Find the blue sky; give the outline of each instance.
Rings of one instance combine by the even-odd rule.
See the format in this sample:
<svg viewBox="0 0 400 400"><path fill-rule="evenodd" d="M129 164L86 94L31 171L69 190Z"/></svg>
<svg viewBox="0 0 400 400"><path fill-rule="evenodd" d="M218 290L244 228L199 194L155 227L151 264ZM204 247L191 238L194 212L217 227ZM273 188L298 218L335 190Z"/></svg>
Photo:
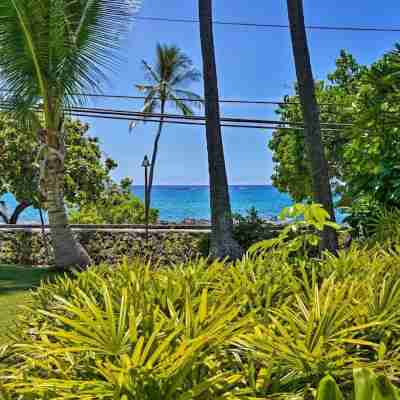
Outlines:
<svg viewBox="0 0 400 400"><path fill-rule="evenodd" d="M261 100L277 100L291 92L295 75L288 31L226 26L215 26L215 34L220 92L221 97ZM117 72L103 88L106 93L129 95L137 95L134 84L144 82L141 59L153 63L156 43L176 44L191 57L195 65L201 68L201 55L198 28L197 24L188 24L142 21L136 21L131 32L122 45L122 53L125 59ZM155 179L155 183L163 185L180 184L208 184L207 159L204 128L198 127L166 125L163 132ZM392 47L399 38L399 33L372 33L311 31L309 37L314 73L317 78L324 78L334 67L336 58L342 48L348 50L362 63L371 63ZM113 176L118 179L125 176L133 177L135 184L143 184L143 172L140 166L144 154L151 154L156 125L152 124L141 125L130 134L125 121L87 120L91 125L91 134L98 136L101 140L103 152L118 161L119 165ZM374 0L305 0L306 23L318 25L399 27L400 5L397 0L385 0L381 2ZM253 129L224 128L223 134L229 182L240 185L269 183L273 165L267 144L270 133ZM258 23L287 24L286 0L267 1L263 0L238 1L214 0L215 19L231 21L246 21ZM141 16L181 18L197 18L197 0L144 0ZM221 107L222 115L252 118L274 118L273 107L233 105ZM141 102L97 100L90 105L97 107L111 107L134 110L140 110ZM190 89L202 95L202 83L192 85Z"/></svg>

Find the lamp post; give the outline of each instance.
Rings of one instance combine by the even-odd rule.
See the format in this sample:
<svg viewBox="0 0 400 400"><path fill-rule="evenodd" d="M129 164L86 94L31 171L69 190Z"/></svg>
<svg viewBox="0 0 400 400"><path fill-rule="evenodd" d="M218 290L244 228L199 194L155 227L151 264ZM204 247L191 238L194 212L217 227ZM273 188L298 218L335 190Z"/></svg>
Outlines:
<svg viewBox="0 0 400 400"><path fill-rule="evenodd" d="M148 182L148 169L151 165L147 155L145 155L142 165L142 166L145 170L145 189L144 194L145 200L144 198L145 206L145 217L146 231L145 236L146 244L148 243L149 233L149 203Z"/></svg>

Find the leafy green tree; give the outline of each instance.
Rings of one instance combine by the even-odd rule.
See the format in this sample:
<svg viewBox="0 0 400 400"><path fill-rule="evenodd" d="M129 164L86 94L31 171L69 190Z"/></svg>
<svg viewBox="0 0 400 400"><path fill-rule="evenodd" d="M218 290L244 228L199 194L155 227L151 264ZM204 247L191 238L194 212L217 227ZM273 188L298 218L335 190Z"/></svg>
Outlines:
<svg viewBox="0 0 400 400"><path fill-rule="evenodd" d="M335 185L335 189L341 198L341 204L354 206L359 202L365 203L366 198L372 204L398 208L400 204L400 181L398 170L400 163L400 132L398 128L400 108L399 104L400 96L398 88L400 84L399 66L400 49L397 45L395 50L388 53L382 58L369 67L358 65L351 55L343 51L337 61L336 71L328 76L328 82L319 82L317 94L319 103L331 105L323 107L322 122L326 124L323 131L323 139L331 177ZM275 162L274 183L280 190L288 192L298 201L312 199L311 184L308 172L308 156L304 151L304 135L302 131L277 129L270 143ZM288 98L286 103L279 108L278 112L282 120L295 121L300 117L299 107L292 103L298 101L297 95ZM333 123L346 124L338 127Z"/></svg>
<svg viewBox="0 0 400 400"><path fill-rule="evenodd" d="M210 196L212 231L211 235L210 252L210 256L214 258L227 258L236 259L242 256L243 250L233 236L233 221L228 186L228 181L226 169L220 119L219 96L217 70L214 41L213 26L212 0L199 0L200 37L202 50L204 91L205 95L206 133L210 188Z"/></svg>
<svg viewBox="0 0 400 400"><path fill-rule="evenodd" d="M132 181L126 178L119 183L121 184L111 183L108 186L95 201L86 204L76 209L72 209L69 216L71 223L84 224L140 224L145 222L145 208L143 203L137 197L132 194L131 189ZM158 211L151 208L149 218L150 223L155 223L158 218Z"/></svg>
<svg viewBox="0 0 400 400"><path fill-rule="evenodd" d="M17 206L9 213L4 210L0 211L0 216L5 223L16 224L20 216L25 209L31 206L38 209L45 206L45 202L39 190L40 167L37 162L38 146L36 135L30 130L21 130L19 124L14 120L3 114L0 118L0 146L2 150L0 157L0 168L2 172L0 176L0 195L7 193L13 194L17 201ZM67 155L65 161L65 174L64 178L65 192L65 197L69 204L78 205L96 201L104 190L110 181L109 173L117 166L116 162L108 158L103 162L98 139L88 136L89 126L77 120L65 120L65 126Z"/></svg>
<svg viewBox="0 0 400 400"><path fill-rule="evenodd" d="M42 189L46 197L47 206L56 266L60 268L69 268L73 266L86 267L91 261L87 253L76 240L69 226L64 201L65 127L65 114L73 103L82 103L85 99L75 95L86 90L98 90L100 82L106 78L106 72L116 64L115 52L121 39L121 35L127 31L136 2L127 0L0 0L0 17L1 21L0 38L0 70L3 86L8 90L6 98L12 114L38 133L42 147L42 164L43 168ZM42 111L41 118L31 110L39 106Z"/></svg>
<svg viewBox="0 0 400 400"><path fill-rule="evenodd" d="M310 164L311 185L314 202L322 204L330 216L333 223L335 220L335 213L334 209L327 161L325 155L323 143L321 136L320 113L316 97L316 93L304 19L303 0L287 0L288 15L299 91L299 95L302 112L302 119L304 122L304 134L305 142ZM321 248L336 252L338 247L338 241L336 231L327 226L321 234Z"/></svg>
<svg viewBox="0 0 400 400"><path fill-rule="evenodd" d="M143 105L142 112L151 114L159 111L161 116L154 142L150 168L148 190L146 195L147 207L150 208L152 187L153 187L154 175L159 147L159 143L164 123L164 116L168 102L173 104L177 110L185 116L194 116L193 105L201 106L202 100L200 96L192 92L185 89L190 83L200 80L200 73L194 68L191 60L178 47L158 44L156 50L156 62L154 66L149 65L146 61L142 61L148 83L136 85L137 89L145 94L144 107ZM130 129L134 128L136 124L135 122L130 122ZM188 99L188 101L182 100L183 99Z"/></svg>

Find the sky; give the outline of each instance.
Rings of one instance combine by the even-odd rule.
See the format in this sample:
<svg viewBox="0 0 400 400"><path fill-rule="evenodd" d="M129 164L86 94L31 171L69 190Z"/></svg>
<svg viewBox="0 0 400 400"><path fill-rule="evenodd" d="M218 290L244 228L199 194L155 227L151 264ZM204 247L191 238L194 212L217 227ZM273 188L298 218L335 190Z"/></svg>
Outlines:
<svg viewBox="0 0 400 400"><path fill-rule="evenodd" d="M228 26L215 26L215 38L220 97L228 99L267 100L277 101L292 92L295 75L289 31L285 29L275 29ZM192 59L195 66L201 70L201 52L198 25L166 22L136 21L129 34L121 44L122 64L103 87L103 92L121 95L139 95L134 84L145 83L141 59L153 64L157 42L177 45ZM155 185L208 185L208 172L205 133L204 127L178 126L170 124L165 126L162 135L158 160L156 167ZM129 134L127 121L88 119L91 134L100 138L103 152L117 161L119 165L114 174L115 179L130 176L136 185L144 184L143 169L141 165L144 155L151 154L157 126L151 123L141 124ZM228 177L230 185L260 185L269 184L273 168L272 155L267 146L271 132L240 128L222 128ZM396 41L400 41L400 33L333 32L321 31L311 31L308 35L314 74L317 79L323 79L335 66L335 60L342 48L350 51L361 64L369 64L391 49ZM400 3L396 0L304 0L306 24L313 25L399 27ZM253 22L265 24L287 24L286 0L267 1L263 0L214 0L214 20ZM139 16L197 19L197 0L144 0ZM223 105L220 110L223 116L268 119L276 119L273 107L256 105ZM110 100L94 100L90 105L94 107L108 107L139 111L142 105L140 101ZM203 91L202 81L187 88L202 95Z"/></svg>

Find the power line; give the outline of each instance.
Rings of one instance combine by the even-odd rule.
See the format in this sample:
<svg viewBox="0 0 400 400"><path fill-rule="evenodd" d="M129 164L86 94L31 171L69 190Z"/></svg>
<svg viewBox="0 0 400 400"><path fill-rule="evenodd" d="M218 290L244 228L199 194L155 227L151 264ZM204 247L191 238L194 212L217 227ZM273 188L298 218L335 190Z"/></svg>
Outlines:
<svg viewBox="0 0 400 400"><path fill-rule="evenodd" d="M168 119L178 119L200 121L206 121L206 116L188 116L176 114L170 114L166 113L162 114L158 113L150 113L121 110L95 108L73 107L71 109L72 112L88 112L108 114L147 118L150 117ZM248 123L259 124L298 125L304 126L304 122L293 121L295 122L283 121L259 119L241 118L221 117L221 122L234 123ZM351 127L353 124L343 123L337 123L333 122L331 123L322 123L321 125L325 126L346 127Z"/></svg>
<svg viewBox="0 0 400 400"><path fill-rule="evenodd" d="M386 33L390 32L395 33L400 33L400 28L372 27L343 26L309 25L305 28L309 30L330 31L339 31L362 32L379 32ZM266 24L245 22L233 21L225 21L217 20L212 22L216 25L261 28L284 29L288 29L290 25L282 24ZM138 20L158 22L187 23L193 24L200 23L198 19L171 18L159 17L136 16L135 19Z"/></svg>
<svg viewBox="0 0 400 400"><path fill-rule="evenodd" d="M200 117L188 120L179 115L171 115L167 117L164 115L162 120L161 118L161 114L152 114L129 112L124 111L106 110L75 107L70 110L67 114L74 116L116 120L131 121L158 123L162 122L166 124L201 126L206 126L205 117ZM279 121L257 120L229 118L221 118L221 126L224 127L243 128L266 129L278 129L289 130L287 129L303 131L305 126L300 126L299 123L289 126L291 123ZM342 130L338 128L331 128L323 126L322 131L341 132ZM9 110L10 106L4 103L0 105L0 109ZM35 109L39 112L39 108Z"/></svg>
<svg viewBox="0 0 400 400"><path fill-rule="evenodd" d="M139 118L123 116L116 116L100 114L84 113L78 113L74 112L70 115L78 117L84 117L115 120L130 121L146 122L153 123L160 123L161 121L166 124L182 125L197 126L205 126L207 125L203 122L175 121L169 120L153 119L155 118L147 119ZM283 126L261 125L253 125L235 124L221 123L221 127L244 128L256 129L265 130L274 130L278 129L283 130L293 130L304 131L304 127L287 127ZM334 129L324 128L320 130L323 132L343 132L339 129Z"/></svg>
<svg viewBox="0 0 400 400"><path fill-rule="evenodd" d="M220 99L218 103L227 104L243 104L266 105L300 105L300 102L282 101L257 100L237 99ZM114 99L127 100L142 100L146 99L146 96L117 95L111 94L102 94L88 93L82 92L84 93L73 93L74 96L81 96L81 97ZM172 102L176 100L183 101L198 103L204 102L204 99L177 98L178 99L168 99L166 100ZM337 106L333 103L320 103L319 106ZM11 92L10 90L4 89L0 89L0 92ZM160 100L160 98L155 98L156 100Z"/></svg>
<svg viewBox="0 0 400 400"><path fill-rule="evenodd" d="M140 118L141 120L145 120L149 118L156 118L160 120L173 120L196 121L206 122L206 116L191 116L175 114L167 114L138 112L125 110L121 110L98 108L72 107L66 112L75 113L97 114L116 116L123 116L129 119L136 118ZM225 117L221 117L221 122L231 124L262 124L283 126L287 125L304 127L304 122L296 121L285 121L262 119L241 118ZM321 126L326 127L330 127L341 128L350 127L353 125L346 123L339 123L334 122L330 123L321 123ZM11 107L7 103L3 103L7 107Z"/></svg>

